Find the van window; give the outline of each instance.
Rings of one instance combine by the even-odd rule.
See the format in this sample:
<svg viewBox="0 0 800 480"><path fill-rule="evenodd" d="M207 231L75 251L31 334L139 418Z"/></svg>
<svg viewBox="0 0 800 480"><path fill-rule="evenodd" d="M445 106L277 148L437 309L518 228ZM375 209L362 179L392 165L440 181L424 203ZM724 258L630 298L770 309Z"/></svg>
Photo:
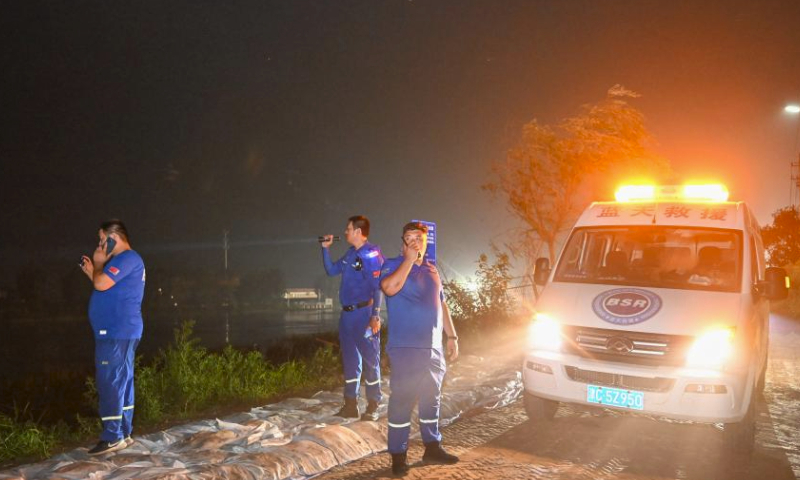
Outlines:
<svg viewBox="0 0 800 480"><path fill-rule="evenodd" d="M566 282L624 285L700 290L739 291L742 266L742 235L740 231L731 230L676 227L642 226L638 227L589 227L576 229L570 237L556 271L555 281Z"/></svg>

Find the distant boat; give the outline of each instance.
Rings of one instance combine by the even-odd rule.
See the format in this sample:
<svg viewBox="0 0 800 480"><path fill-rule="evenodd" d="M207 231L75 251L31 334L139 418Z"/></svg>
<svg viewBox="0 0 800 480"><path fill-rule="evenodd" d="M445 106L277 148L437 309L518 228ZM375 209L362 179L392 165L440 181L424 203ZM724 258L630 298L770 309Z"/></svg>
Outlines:
<svg viewBox="0 0 800 480"><path fill-rule="evenodd" d="M283 297L286 301L287 308L292 309L330 310L332 310L334 306L332 298L325 298L321 291L311 288L288 288L283 292Z"/></svg>

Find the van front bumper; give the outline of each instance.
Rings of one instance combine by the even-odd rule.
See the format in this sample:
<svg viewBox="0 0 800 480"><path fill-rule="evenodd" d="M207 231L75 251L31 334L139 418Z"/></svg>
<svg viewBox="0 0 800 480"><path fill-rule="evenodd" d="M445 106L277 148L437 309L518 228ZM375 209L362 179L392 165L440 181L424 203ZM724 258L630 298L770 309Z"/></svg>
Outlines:
<svg viewBox="0 0 800 480"><path fill-rule="evenodd" d="M746 388L747 376L723 371L703 370L670 366L645 366L595 360L574 355L547 351L533 350L526 354L522 367L525 391L530 394L555 401L615 409L676 419L708 423L723 423L738 422L744 417L749 400L745 401L745 395L750 395ZM644 410L636 410L589 403L587 390L589 384L644 392ZM699 389L708 393L698 393Z"/></svg>

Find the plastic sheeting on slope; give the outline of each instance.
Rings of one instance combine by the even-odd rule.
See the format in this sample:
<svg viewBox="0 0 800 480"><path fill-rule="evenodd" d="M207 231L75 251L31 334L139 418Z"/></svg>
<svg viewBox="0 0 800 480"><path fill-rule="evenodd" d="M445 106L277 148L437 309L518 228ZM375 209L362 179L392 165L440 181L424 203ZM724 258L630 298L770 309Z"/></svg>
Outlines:
<svg viewBox="0 0 800 480"><path fill-rule="evenodd" d="M88 457L86 448L81 448L36 464L23 466L0 473L0 479L140 479L144 480L191 479L303 479L365 456L385 450L387 429L385 417L389 392L384 381L384 400L380 407L381 420L377 422L355 421L334 417L342 402L342 392L321 392L310 398L293 398L221 419L200 421L144 436L136 437L134 445L122 451L99 457ZM477 408L491 409L512 403L521 394L520 356L508 355L504 358L464 356L451 368L446 377L439 425L447 425L466 413Z"/></svg>

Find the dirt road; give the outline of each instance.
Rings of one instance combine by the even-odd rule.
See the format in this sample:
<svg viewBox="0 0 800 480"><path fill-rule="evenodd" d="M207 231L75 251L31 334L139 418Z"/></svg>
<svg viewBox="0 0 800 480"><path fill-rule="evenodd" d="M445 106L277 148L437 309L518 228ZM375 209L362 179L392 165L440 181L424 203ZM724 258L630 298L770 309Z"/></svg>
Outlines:
<svg viewBox="0 0 800 480"><path fill-rule="evenodd" d="M444 429L445 444L463 460L453 466L429 466L421 464L422 448L418 441L413 444L409 454L410 461L415 463L407 478L416 479L660 479L725 479L729 478L778 480L800 478L800 324L773 316L771 354L765 394L758 404L757 446L751 459L731 458L723 453L721 430L715 426L660 422L607 410L583 411L562 406L551 424L537 427L529 424L520 401L507 407L473 416ZM326 480L347 479L391 478L388 454L380 454L337 468L318 478Z"/></svg>

